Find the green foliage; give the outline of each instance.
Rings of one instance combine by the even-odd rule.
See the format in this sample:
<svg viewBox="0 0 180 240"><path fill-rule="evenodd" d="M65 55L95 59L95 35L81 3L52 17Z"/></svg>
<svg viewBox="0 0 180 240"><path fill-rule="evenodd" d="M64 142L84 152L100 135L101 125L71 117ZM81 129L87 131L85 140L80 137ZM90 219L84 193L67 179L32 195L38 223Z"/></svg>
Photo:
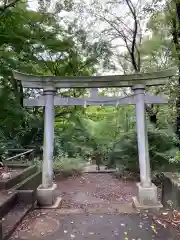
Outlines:
<svg viewBox="0 0 180 240"><path fill-rule="evenodd" d="M134 129L135 124L134 115L134 110L132 107L122 108L117 108L111 107L107 108L103 107L88 107L85 113L80 112L77 114L70 117L68 121L60 122L55 122L55 142L54 144L55 156L62 156L66 155L71 158L78 155L87 160L90 158L94 160L99 160L105 164L108 162L108 155L112 148L114 142L118 140L122 132L127 131L130 129Z"/></svg>
<svg viewBox="0 0 180 240"><path fill-rule="evenodd" d="M7 151L6 146L7 148L6 143L6 139L2 131L0 131L0 161L3 161L7 155Z"/></svg>
<svg viewBox="0 0 180 240"><path fill-rule="evenodd" d="M176 155L170 159L170 161L172 164L179 165L180 163L180 151L178 151L174 154Z"/></svg>
<svg viewBox="0 0 180 240"><path fill-rule="evenodd" d="M54 160L54 172L59 175L63 175L61 176L67 177L76 175L80 175L82 172L84 167L84 163L82 159L83 158L78 157L74 158L69 158L66 156L56 156Z"/></svg>
<svg viewBox="0 0 180 240"><path fill-rule="evenodd" d="M58 5L55 6L55 12L51 14L48 10L49 2L41 4L39 10L35 11L27 8L27 4L20 3L16 0L10 7L6 7L5 12L3 8L0 17L1 22L0 31L1 38L0 43L0 56L1 60L0 81L0 100L1 104L0 109L1 114L0 119L0 130L3 134L8 147L14 148L25 147L29 145L41 146L43 143L43 108L24 109L23 104L23 97L37 97L37 92L27 88L23 94L23 89L21 83L17 83L12 77L12 70L20 71L32 74L67 76L80 75L87 75L91 74L95 71L95 67L108 51L108 45L104 42L101 44L96 41L92 43L88 40L86 33L75 27L75 22L72 28L70 21L64 25L59 19ZM67 116L83 110L74 106L69 108L56 107L56 120L60 121ZM70 89L61 95L78 97L84 94L85 90ZM61 11L71 11L73 5L73 1L65 1L64 4L60 4Z"/></svg>
<svg viewBox="0 0 180 240"><path fill-rule="evenodd" d="M76 154L77 153L86 158L90 157L94 158L96 156L103 159L107 157L106 156L108 152L111 147L112 142L115 137L117 130L117 125L116 125L114 120L115 120L114 116L115 115L111 116L111 122L109 121L107 116L103 120L95 121L89 118L81 116L74 121L75 127L74 125L74 130L71 134L71 139L69 142L69 147L70 145L77 149L76 150Z"/></svg>
<svg viewBox="0 0 180 240"><path fill-rule="evenodd" d="M180 151L177 151L176 154L175 159L178 161L180 161Z"/></svg>
<svg viewBox="0 0 180 240"><path fill-rule="evenodd" d="M176 146L176 137L171 133L166 132L165 130L151 129L148 132L149 148L150 162L152 170L162 169L164 168L168 169L168 168L171 164L171 159L174 158L176 151L177 151ZM128 170L137 172L139 171L138 156L137 141L136 132L134 131L125 134L121 136L121 138L118 142L114 144L114 147L112 153L110 153L109 158L109 165L115 164L118 168L124 169L128 169Z"/></svg>
<svg viewBox="0 0 180 240"><path fill-rule="evenodd" d="M122 171L128 169L134 172L139 172L138 158L137 141L135 126L134 112L133 108L129 109L123 108L118 109L112 108L88 108L85 116L82 114L75 116L63 127L59 125L58 131L56 131L56 138L55 145L57 150L56 154L59 150L61 156L68 155L68 157L76 157L77 154L86 159L90 157L95 160L96 158L102 160L100 161L109 167L117 167ZM176 162L171 163L177 151L176 146L177 145L176 138L172 130L167 131L167 125L159 123L162 125L163 129L156 129L152 126L149 126L149 134L148 132L150 159L152 169L162 169L170 165L178 166Z"/></svg>

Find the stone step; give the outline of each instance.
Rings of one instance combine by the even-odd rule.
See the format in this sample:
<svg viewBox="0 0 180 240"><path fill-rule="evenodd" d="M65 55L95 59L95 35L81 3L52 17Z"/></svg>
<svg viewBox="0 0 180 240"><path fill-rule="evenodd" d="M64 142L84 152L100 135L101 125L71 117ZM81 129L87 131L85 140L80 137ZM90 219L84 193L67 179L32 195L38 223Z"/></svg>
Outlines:
<svg viewBox="0 0 180 240"><path fill-rule="evenodd" d="M16 185L15 188L17 191L22 190L32 190L37 189L37 188L41 183L42 173L40 172L37 172L33 173L33 174L29 176L25 179Z"/></svg>
<svg viewBox="0 0 180 240"><path fill-rule="evenodd" d="M116 169L106 169L106 167L104 166L100 166L100 170L97 170L97 166L95 165L86 165L84 168L83 172L86 173L112 173L116 172Z"/></svg>
<svg viewBox="0 0 180 240"><path fill-rule="evenodd" d="M30 176L22 182L19 184L18 184L16 188L17 192L18 201L22 203L28 204L32 203L32 204L37 200L37 196L36 191L37 187L41 184L42 174L41 172L36 172L36 173Z"/></svg>
<svg viewBox="0 0 180 240"><path fill-rule="evenodd" d="M4 217L4 215L6 215L9 211L17 202L17 193L15 192L0 192L0 219Z"/></svg>
<svg viewBox="0 0 180 240"><path fill-rule="evenodd" d="M138 212L134 207L133 209L132 203L128 203L130 204L102 204L98 206L90 206L92 207L87 206L87 207L83 209L81 208L60 208L57 210L58 214L66 215L67 214L82 214L86 213L91 214L135 214Z"/></svg>
<svg viewBox="0 0 180 240"><path fill-rule="evenodd" d="M36 189L39 184L40 184L41 180L41 173L37 172L37 168L36 166L32 166L25 169L21 175L16 178L14 182L11 181L9 185L7 186L12 186L12 188L8 190L1 190L0 193L0 220L1 218L0 225L0 239L5 240L9 238L9 237L22 219L26 214L33 206L33 205L36 200Z"/></svg>
<svg viewBox="0 0 180 240"><path fill-rule="evenodd" d="M1 232L0 230L0 239L5 240L7 240L16 228L20 222L23 218L28 212L32 207L32 206L30 203L29 205L25 204L16 204L8 213L8 214L3 217L0 223Z"/></svg>
<svg viewBox="0 0 180 240"><path fill-rule="evenodd" d="M36 200L36 189L40 183L41 181L41 173L39 172L33 172L37 169L33 167L28 170L25 175L28 177L24 179L24 175L21 179L23 179L22 182L19 183L12 188L8 190L0 190L0 219L4 217L13 207L15 205L19 202L19 203L28 204L33 204Z"/></svg>
<svg viewBox="0 0 180 240"><path fill-rule="evenodd" d="M9 180L0 182L0 189L5 189L5 190L13 188L14 186L18 184L24 180L28 177L35 173L36 171L37 173L37 167L35 166L31 166L26 168L21 172L21 173L14 177L13 177L10 179Z"/></svg>

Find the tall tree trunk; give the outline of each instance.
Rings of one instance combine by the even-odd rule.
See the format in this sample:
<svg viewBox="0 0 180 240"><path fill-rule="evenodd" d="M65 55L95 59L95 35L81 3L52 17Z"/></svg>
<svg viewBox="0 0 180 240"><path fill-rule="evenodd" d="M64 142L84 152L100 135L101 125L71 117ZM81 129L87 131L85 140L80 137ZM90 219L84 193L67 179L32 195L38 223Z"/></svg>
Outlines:
<svg viewBox="0 0 180 240"><path fill-rule="evenodd" d="M172 4L174 5L171 7L175 7L175 15L172 15L172 31L173 41L175 46L177 59L177 62L179 74L177 85L176 105L176 111L177 115L176 120L176 133L179 140L180 140L180 0L173 0ZM179 147L180 149L180 145L179 143Z"/></svg>
<svg viewBox="0 0 180 240"><path fill-rule="evenodd" d="M178 65L179 75L178 79L177 94L176 108L177 110L177 127L176 132L177 130L177 135L180 141L180 0L176 0L176 10L178 23L177 32L178 43L176 47L177 54L178 58ZM180 145L179 143L179 147L180 149Z"/></svg>

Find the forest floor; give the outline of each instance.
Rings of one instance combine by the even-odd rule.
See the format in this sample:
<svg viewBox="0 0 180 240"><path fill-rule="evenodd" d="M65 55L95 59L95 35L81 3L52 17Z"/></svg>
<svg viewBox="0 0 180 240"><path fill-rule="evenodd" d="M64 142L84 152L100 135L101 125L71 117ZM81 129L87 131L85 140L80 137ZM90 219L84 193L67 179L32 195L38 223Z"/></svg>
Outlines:
<svg viewBox="0 0 180 240"><path fill-rule="evenodd" d="M17 239L21 240L25 239L28 240L32 239L36 240L40 239L57 240L81 239L97 240L101 239L108 240L114 239L123 240L136 240L172 240L179 239L178 234L170 224L166 222L167 216L163 215L162 216L152 214L147 211L141 213L132 208L132 196L137 195L136 183L116 179L114 176L108 173L85 173L81 176L64 180L56 178L56 181L58 186L56 192L57 196L62 196L62 202L58 209L37 209L29 213L18 227L12 236L11 240Z"/></svg>

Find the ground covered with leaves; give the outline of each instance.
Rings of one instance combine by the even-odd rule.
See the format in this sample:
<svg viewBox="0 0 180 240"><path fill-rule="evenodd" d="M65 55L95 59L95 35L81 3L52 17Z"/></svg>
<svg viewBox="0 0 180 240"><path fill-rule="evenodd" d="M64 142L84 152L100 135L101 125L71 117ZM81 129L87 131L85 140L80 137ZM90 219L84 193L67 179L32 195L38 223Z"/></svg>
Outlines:
<svg viewBox="0 0 180 240"><path fill-rule="evenodd" d="M105 239L144 240L156 240L160 239L167 240L173 240L178 239L178 233L168 220L170 217L170 213L162 212L162 215L157 215L151 214L146 211L141 214L133 209L131 204L132 196L137 194L136 186L135 182L131 182L119 180L110 174L96 174L86 173L81 176L64 180L56 179L58 186L56 194L58 196L62 196L62 202L58 209L51 209L41 210L37 209L29 213L16 230L10 240L18 239L20 240L25 239L29 240L34 238L34 240L43 238L48 240L89 239ZM177 213L175 217L179 217Z"/></svg>
<svg viewBox="0 0 180 240"><path fill-rule="evenodd" d="M172 232L165 228L160 224L154 222L151 216L148 216L148 214L102 214L104 215L96 214L66 214L62 215L58 210L48 210L43 212L35 212L30 214L27 219L24 220L22 225L20 226L11 239L11 240L18 239L29 239L39 239L58 240L79 239L77 240L86 239L92 240L99 239L103 239L107 240L114 239L131 240L129 239L140 240L171 240L175 239L175 235L173 238Z"/></svg>
<svg viewBox="0 0 180 240"><path fill-rule="evenodd" d="M111 207L111 204L117 204L122 203L120 204L130 203L132 200L132 196L135 196L137 193L136 184L135 182L121 181L117 179L111 174L93 173L86 173L81 176L77 178L70 178L64 181L57 181L58 187L57 191L57 195L62 195L62 208L82 208L84 209L90 207L90 206L95 208L97 207L101 207L104 205Z"/></svg>

